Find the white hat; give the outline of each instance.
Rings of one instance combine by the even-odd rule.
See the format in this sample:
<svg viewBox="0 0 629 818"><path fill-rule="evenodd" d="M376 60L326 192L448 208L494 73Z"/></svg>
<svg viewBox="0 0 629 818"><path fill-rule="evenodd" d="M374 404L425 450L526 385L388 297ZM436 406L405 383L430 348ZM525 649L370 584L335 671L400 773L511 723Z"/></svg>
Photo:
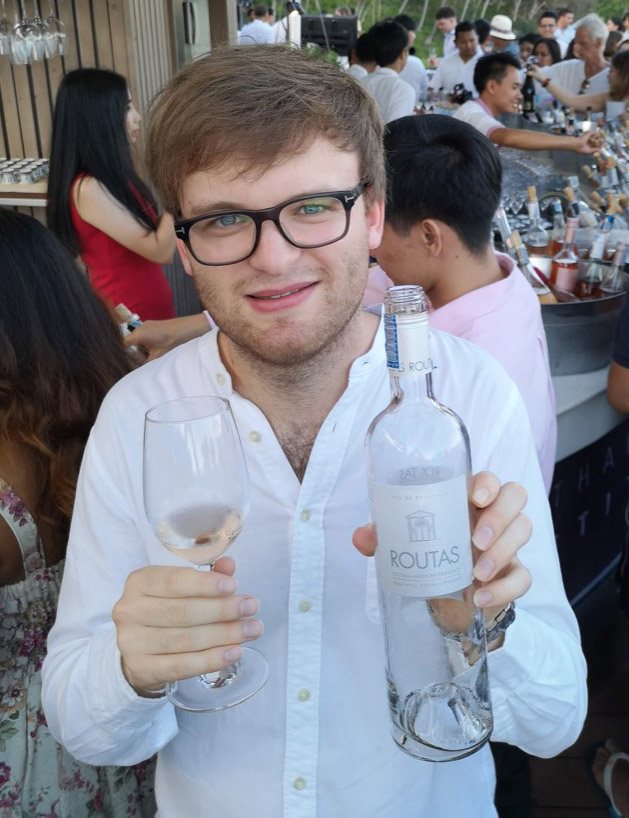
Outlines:
<svg viewBox="0 0 629 818"><path fill-rule="evenodd" d="M512 21L508 16L498 14L493 17L490 24L490 36L505 40L515 40L516 36L512 29Z"/></svg>

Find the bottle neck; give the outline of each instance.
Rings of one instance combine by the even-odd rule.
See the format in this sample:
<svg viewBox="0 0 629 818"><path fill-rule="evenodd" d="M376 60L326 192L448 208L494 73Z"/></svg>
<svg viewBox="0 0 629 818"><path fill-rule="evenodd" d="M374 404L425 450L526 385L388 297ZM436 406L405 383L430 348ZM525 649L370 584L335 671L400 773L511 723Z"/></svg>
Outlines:
<svg viewBox="0 0 629 818"><path fill-rule="evenodd" d="M406 294L401 287L389 289L385 296L385 325L387 364L389 369L394 398L408 402L420 402L432 397L432 385L431 374L433 367L430 351L428 318L425 302L421 288L413 288L421 293L421 302L393 303L393 299L397 297L400 302ZM405 288L408 293L412 288Z"/></svg>
<svg viewBox="0 0 629 818"><path fill-rule="evenodd" d="M432 373L409 375L399 375L392 370L389 370L392 396L398 401L404 401L404 403L421 403L434 399L432 380Z"/></svg>

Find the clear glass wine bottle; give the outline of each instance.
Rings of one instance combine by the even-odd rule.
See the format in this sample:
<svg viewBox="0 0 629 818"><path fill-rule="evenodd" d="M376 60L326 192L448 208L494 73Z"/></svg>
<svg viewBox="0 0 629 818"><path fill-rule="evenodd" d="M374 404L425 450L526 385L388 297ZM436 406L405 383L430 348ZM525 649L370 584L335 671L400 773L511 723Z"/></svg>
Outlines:
<svg viewBox="0 0 629 818"><path fill-rule="evenodd" d="M473 548L471 542L468 494L472 468L467 430L453 411L439 403L433 392L426 302L421 287L391 287L385 294L386 345L392 390L391 404L371 423L366 442L372 515L376 525L378 544L375 557L386 651L386 673L393 738L404 751L417 758L432 761L445 761L465 757L479 749L489 738L493 724L489 690L483 613L473 604Z"/></svg>

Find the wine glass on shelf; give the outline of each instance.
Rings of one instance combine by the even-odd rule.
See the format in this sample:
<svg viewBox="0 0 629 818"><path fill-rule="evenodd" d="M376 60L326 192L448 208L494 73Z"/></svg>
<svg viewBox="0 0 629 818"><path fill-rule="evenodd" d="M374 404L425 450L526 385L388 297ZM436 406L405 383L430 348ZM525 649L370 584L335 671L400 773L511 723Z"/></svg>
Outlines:
<svg viewBox="0 0 629 818"><path fill-rule="evenodd" d="M155 535L170 552L193 564L199 570L212 570L215 563L241 531L250 505L250 486L245 457L229 402L222 397L199 396L171 400L153 407L145 414L143 464L143 485L145 512ZM222 710L245 701L263 686L268 676L268 664L259 651L243 646L240 661L219 671L171 683L167 689L168 698L177 706L185 710L204 712Z"/></svg>
<svg viewBox="0 0 629 818"><path fill-rule="evenodd" d="M1 12L0 23L0 55L9 55L11 51L11 37L12 25L6 13L6 0L1 0L0 3Z"/></svg>
<svg viewBox="0 0 629 818"><path fill-rule="evenodd" d="M46 44L46 56L50 58L58 55L63 57L65 50L66 36L64 24L55 13L54 0L50 0L49 11L49 15L46 19L47 32L45 36Z"/></svg>

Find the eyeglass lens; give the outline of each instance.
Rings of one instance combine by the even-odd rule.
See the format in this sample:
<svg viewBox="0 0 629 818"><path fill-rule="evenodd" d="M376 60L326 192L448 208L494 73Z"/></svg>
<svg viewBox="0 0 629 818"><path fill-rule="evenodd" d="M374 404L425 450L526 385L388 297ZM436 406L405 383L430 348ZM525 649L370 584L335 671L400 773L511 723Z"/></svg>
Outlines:
<svg viewBox="0 0 629 818"><path fill-rule="evenodd" d="M250 216L235 212L215 216L196 222L189 231L189 240L192 251L199 261L207 263L229 263L244 259L251 253L256 241L256 224ZM338 198L323 196L289 203L280 211L279 220L283 233L294 244L301 247L315 247L331 243L341 238L347 228L349 213Z"/></svg>

